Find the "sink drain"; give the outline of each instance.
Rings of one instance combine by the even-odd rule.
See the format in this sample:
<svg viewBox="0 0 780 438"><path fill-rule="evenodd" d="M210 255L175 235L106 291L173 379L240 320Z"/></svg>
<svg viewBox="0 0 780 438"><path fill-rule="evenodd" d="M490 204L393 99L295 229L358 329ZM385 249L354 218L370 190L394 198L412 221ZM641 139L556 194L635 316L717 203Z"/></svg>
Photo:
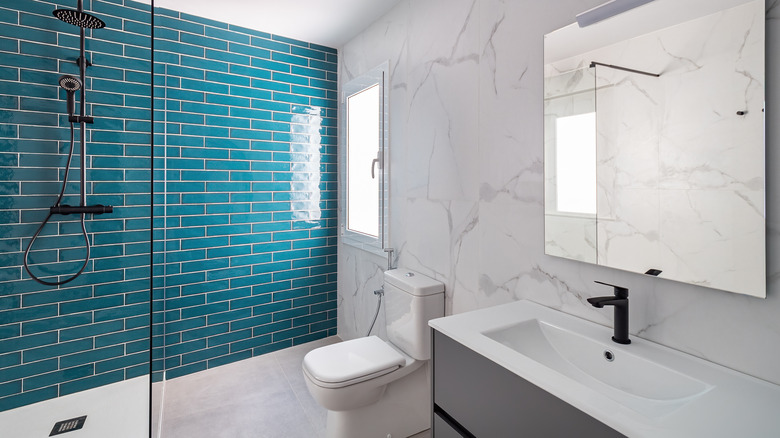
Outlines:
<svg viewBox="0 0 780 438"><path fill-rule="evenodd" d="M604 358L609 362L615 361L614 360L615 357L613 352L609 350L605 350L603 353Z"/></svg>

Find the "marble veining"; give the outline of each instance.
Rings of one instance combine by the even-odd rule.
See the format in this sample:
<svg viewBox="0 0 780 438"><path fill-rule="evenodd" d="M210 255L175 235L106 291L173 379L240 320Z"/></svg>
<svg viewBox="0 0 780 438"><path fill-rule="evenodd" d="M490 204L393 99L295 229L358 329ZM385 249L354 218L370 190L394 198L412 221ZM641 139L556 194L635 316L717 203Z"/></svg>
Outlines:
<svg viewBox="0 0 780 438"><path fill-rule="evenodd" d="M554 8L532 0L405 0L340 50L340 78L360 74L389 59L391 68L390 124L392 180L391 193L391 245L397 250L397 263L446 283L446 315L526 299L611 327L612 313L590 307L585 299L610 292L592 280L599 280L626 286L631 290L630 333L780 384L779 354L775 347L780 341L780 292L780 257L775 256L780 244L780 177L767 173L768 296L765 300L644 276L545 255L544 198L543 35L574 22L574 15L604 2L600 0L559 0ZM339 245L339 335L345 340L364 335L376 305L372 291L382 285L379 273L386 268L386 259L343 245ZM767 0L767 53L774 53L780 45L777 0ZM780 136L780 125L767 124L767 168L779 165L780 157L772 150ZM767 84L767 108L780 101L780 88ZM780 59L767 58L767 78L780 75ZM697 202L695 196L686 196L668 202ZM457 63L435 63L437 59L469 60ZM666 49L680 56L687 56L665 43ZM638 187L650 180L644 177L637 179ZM376 324L384 324L383 311Z"/></svg>

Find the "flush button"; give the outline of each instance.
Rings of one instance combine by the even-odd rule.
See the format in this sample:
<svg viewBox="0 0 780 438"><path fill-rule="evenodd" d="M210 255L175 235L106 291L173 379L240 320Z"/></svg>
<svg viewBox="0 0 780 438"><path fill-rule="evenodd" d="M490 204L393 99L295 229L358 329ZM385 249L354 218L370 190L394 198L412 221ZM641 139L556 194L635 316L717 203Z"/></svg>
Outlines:
<svg viewBox="0 0 780 438"><path fill-rule="evenodd" d="M415 274L411 272L407 272L405 275L405 277L413 277L414 275Z"/></svg>

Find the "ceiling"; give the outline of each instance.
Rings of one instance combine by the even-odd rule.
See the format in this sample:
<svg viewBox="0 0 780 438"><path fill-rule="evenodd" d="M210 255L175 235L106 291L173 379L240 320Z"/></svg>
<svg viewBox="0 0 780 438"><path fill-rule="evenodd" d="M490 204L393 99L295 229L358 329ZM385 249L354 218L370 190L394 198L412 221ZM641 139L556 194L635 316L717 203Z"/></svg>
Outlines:
<svg viewBox="0 0 780 438"><path fill-rule="evenodd" d="M335 48L339 48L400 2L402 0L216 0L155 0L155 7L162 7L278 35ZM148 4L151 0L139 0Z"/></svg>

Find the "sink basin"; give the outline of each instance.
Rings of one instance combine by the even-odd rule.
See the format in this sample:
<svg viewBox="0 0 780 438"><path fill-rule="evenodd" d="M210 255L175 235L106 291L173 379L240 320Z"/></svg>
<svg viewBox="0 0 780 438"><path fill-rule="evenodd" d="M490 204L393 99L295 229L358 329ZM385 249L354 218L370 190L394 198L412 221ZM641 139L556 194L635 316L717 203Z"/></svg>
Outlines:
<svg viewBox="0 0 780 438"><path fill-rule="evenodd" d="M717 437L731 438L737 436L753 437L778 436L780 423L780 386L735 371L635 336L629 345L617 344L611 340L613 329L528 301L520 301L431 320L428 324L435 330L483 356L523 379L627 436L668 438ZM475 375L475 380L491 377Z"/></svg>
<svg viewBox="0 0 780 438"><path fill-rule="evenodd" d="M626 348L610 342L601 342L563 328L536 319L532 319L503 328L484 332L485 336L502 344L535 361L583 384L603 392L610 398L614 398L647 415L656 416L665 415L679 408L691 399L708 391L712 386L690 376L629 352L630 347ZM631 401L630 397L645 399Z"/></svg>

